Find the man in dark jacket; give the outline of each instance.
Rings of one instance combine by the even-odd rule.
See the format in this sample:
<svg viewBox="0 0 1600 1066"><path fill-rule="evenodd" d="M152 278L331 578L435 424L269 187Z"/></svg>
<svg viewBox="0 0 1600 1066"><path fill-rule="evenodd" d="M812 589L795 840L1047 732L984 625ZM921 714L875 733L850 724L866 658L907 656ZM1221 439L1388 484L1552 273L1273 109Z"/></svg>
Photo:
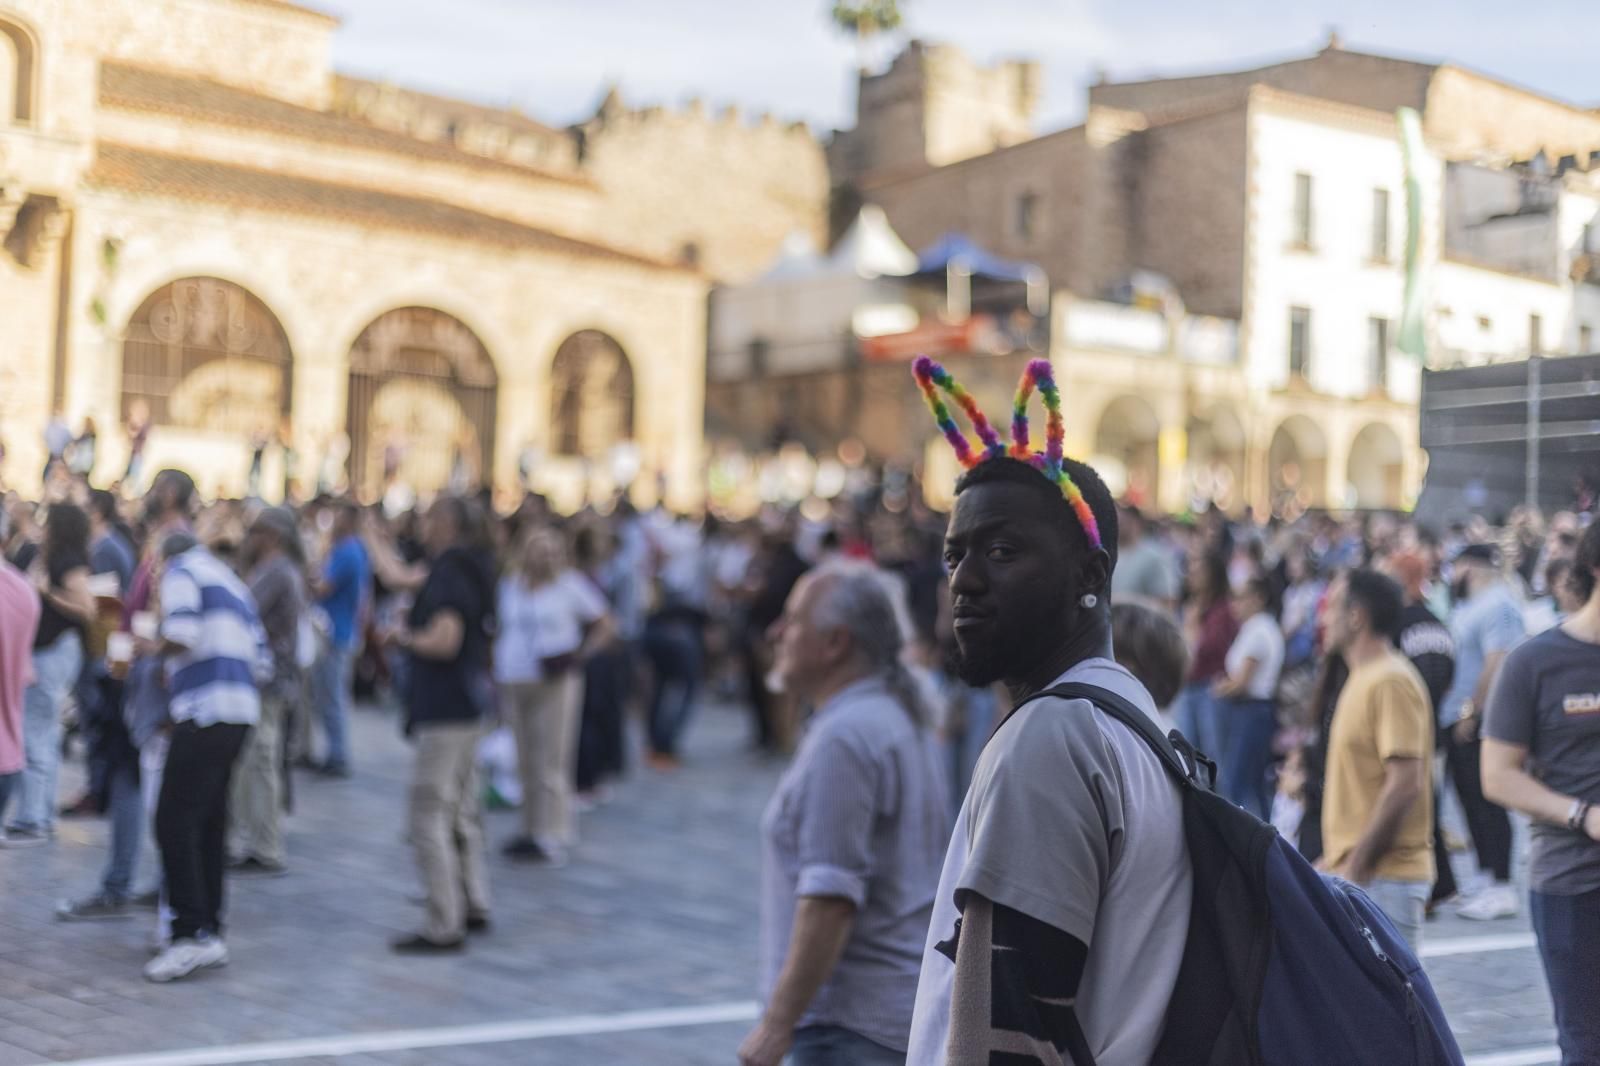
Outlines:
<svg viewBox="0 0 1600 1066"><path fill-rule="evenodd" d="M423 931L392 943L395 951L408 954L434 954L462 951L466 933L488 930L489 897L477 784L476 755L488 702L489 627L494 601L493 576L474 532L480 523L472 501L445 495L432 504L423 521L423 537L430 561L423 567L408 567L388 550L373 555L379 574L390 587L417 587L416 597L405 625L390 636L391 642L409 654L411 664L406 699L406 730L416 741L417 755L410 797L409 832L427 896L427 916Z"/></svg>
<svg viewBox="0 0 1600 1066"><path fill-rule="evenodd" d="M1454 647L1449 629L1426 605L1423 592L1429 566L1416 552L1400 552L1391 557L1384 569L1402 588L1405 599L1397 642L1399 648L1419 673L1427 689L1431 708L1437 722L1439 707L1453 680L1455 670ZM1440 904L1455 896L1458 888L1439 821L1440 797L1435 793L1433 833L1436 877L1428 905L1429 914ZM1442 750L1444 739L1442 735L1436 737L1437 750Z"/></svg>

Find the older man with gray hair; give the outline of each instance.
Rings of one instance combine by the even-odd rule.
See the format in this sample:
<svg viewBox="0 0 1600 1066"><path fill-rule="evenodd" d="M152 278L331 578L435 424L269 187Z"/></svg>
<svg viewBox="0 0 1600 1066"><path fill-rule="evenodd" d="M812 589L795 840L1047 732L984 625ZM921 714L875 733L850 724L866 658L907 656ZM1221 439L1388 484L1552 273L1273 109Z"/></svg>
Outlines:
<svg viewBox="0 0 1600 1066"><path fill-rule="evenodd" d="M302 632L308 608L304 553L294 513L283 507L264 508L252 523L242 547L247 579L271 653L271 677L261 687L260 714L241 755L233 781L231 802L235 850L228 867L236 874L277 875L285 871L286 850L282 824L284 772L283 729L302 693L302 664L309 635Z"/></svg>
<svg viewBox="0 0 1600 1066"><path fill-rule="evenodd" d="M761 937L763 1017L738 1050L741 1066L776 1066L789 1053L795 1066L904 1064L923 946L950 825L949 804L919 687L900 659L909 629L886 575L860 563L833 563L812 572L798 582L771 634L778 648L770 682L813 710L794 760L780 782L764 816Z"/></svg>

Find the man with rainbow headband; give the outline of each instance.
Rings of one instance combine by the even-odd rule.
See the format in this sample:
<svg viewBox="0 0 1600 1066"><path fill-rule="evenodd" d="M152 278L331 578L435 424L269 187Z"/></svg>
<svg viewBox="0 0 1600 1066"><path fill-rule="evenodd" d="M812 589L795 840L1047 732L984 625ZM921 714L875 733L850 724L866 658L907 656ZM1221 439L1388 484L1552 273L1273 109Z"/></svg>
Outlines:
<svg viewBox="0 0 1600 1066"><path fill-rule="evenodd" d="M972 778L945 861L922 965L908 1056L909 1063L984 1066L992 1061L1090 1066L1147 1066L1158 1040L1182 959L1188 927L1192 877L1178 789L1141 737L1087 700L1035 695L1064 682L1098 686L1155 717L1155 705L1142 685L1112 659L1109 591L1117 544L1115 502L1094 469L1064 456L1061 397L1047 360L1030 362L1017 391L1008 446L946 369L924 357L914 363L916 380L963 467L945 545L961 678L975 687L1003 682L1016 706L988 742ZM1047 412L1045 448L1030 447L1027 402L1037 389ZM951 405L961 410L978 438L974 443L957 427Z"/></svg>

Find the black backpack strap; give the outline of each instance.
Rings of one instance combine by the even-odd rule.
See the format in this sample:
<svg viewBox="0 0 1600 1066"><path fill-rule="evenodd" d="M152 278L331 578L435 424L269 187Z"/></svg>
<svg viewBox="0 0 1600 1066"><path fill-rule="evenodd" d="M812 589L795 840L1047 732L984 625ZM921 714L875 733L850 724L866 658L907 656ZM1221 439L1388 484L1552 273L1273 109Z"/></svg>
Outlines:
<svg viewBox="0 0 1600 1066"><path fill-rule="evenodd" d="M1144 712L1125 698L1101 686L1071 682L1061 684L1035 694L1030 700L1048 697L1087 700L1131 730L1145 742L1172 777L1183 787L1205 786L1201 768L1206 763L1186 742L1182 743L1183 754L1172 740L1162 734L1153 720Z"/></svg>

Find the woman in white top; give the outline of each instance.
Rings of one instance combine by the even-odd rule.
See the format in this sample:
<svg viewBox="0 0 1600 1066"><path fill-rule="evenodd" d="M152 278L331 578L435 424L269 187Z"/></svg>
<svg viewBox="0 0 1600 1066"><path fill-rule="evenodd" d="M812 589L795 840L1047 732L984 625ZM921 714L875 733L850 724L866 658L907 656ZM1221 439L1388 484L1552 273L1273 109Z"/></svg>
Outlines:
<svg viewBox="0 0 1600 1066"><path fill-rule="evenodd" d="M503 853L515 859L560 865L575 836L572 798L583 687L582 662L590 650L609 640L610 622L605 598L586 576L570 567L565 537L550 528L536 528L523 540L498 588L498 631L494 660L495 679L502 694L502 708L515 736L522 789L521 834L506 845Z"/></svg>
<svg viewBox="0 0 1600 1066"><path fill-rule="evenodd" d="M1215 682L1212 693L1219 699L1219 714L1227 720L1227 743L1221 755L1219 790L1226 798L1265 819L1269 816L1271 792L1265 779L1272 760L1272 744L1277 728L1275 695L1284 659L1285 642L1275 613L1271 589L1265 576L1258 574L1247 579L1235 596L1235 611L1242 625L1225 658L1225 676Z"/></svg>

